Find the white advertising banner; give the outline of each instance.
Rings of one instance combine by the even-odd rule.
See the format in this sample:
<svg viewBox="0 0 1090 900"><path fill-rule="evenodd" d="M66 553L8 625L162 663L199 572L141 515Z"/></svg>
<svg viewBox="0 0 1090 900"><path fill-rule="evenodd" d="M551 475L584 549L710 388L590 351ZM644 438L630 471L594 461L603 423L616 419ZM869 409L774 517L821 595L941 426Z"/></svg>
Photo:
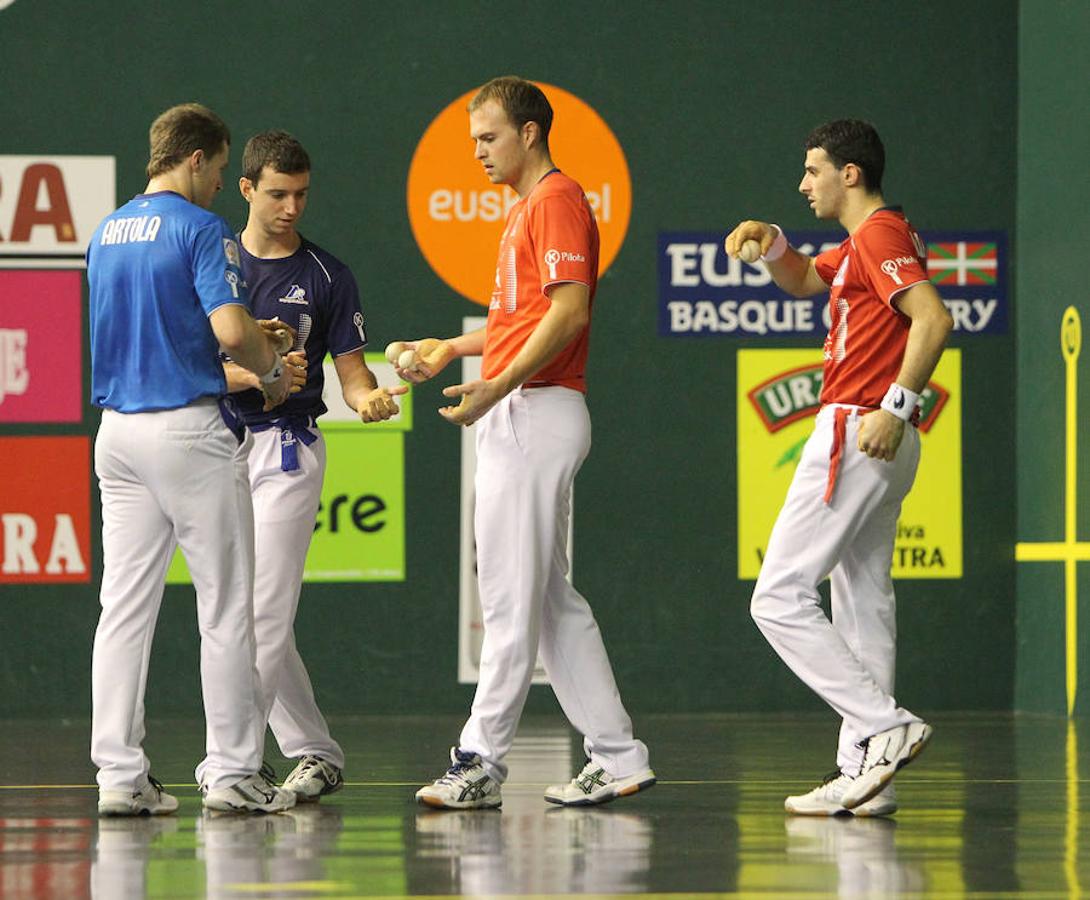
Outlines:
<svg viewBox="0 0 1090 900"><path fill-rule="evenodd" d="M82 267L88 243L99 222L116 208L115 158L111 156L50 156L0 155L0 268L25 268Z"/></svg>

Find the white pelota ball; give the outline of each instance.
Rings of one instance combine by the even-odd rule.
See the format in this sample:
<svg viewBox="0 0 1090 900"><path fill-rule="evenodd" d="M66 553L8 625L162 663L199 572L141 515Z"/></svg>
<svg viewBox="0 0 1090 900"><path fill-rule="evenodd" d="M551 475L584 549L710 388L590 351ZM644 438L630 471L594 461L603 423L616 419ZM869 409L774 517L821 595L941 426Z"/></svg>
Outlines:
<svg viewBox="0 0 1090 900"><path fill-rule="evenodd" d="M405 346L405 341L394 341L387 345L385 352L386 359L391 363L396 363L398 359L404 350Z"/></svg>
<svg viewBox="0 0 1090 900"><path fill-rule="evenodd" d="M739 258L748 263L756 262L761 257L761 247L759 242L752 239L745 241L739 251Z"/></svg>
<svg viewBox="0 0 1090 900"><path fill-rule="evenodd" d="M290 332L282 328L274 330L274 334L277 338L276 352L281 355L289 353L293 347L293 342Z"/></svg>
<svg viewBox="0 0 1090 900"><path fill-rule="evenodd" d="M416 352L411 349L405 349L399 356L397 360L398 367L404 370L407 370L412 368L416 360Z"/></svg>

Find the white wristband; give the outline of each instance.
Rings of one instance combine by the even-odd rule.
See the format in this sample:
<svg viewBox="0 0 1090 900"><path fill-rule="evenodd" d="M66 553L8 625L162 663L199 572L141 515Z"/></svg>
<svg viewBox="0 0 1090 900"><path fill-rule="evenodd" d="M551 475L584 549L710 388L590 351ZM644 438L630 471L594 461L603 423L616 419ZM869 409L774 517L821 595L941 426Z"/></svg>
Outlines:
<svg viewBox="0 0 1090 900"><path fill-rule="evenodd" d="M920 395L894 382L890 386L879 407L907 422L914 416Z"/></svg>
<svg viewBox="0 0 1090 900"><path fill-rule="evenodd" d="M260 384L267 385L277 382L281 377L282 373L282 366L280 357L278 355L271 369L263 375L259 376Z"/></svg>
<svg viewBox="0 0 1090 900"><path fill-rule="evenodd" d="M766 262L776 261L786 253L788 242L784 233L780 226L773 224L773 227L777 229L777 234L766 253L762 255L761 259Z"/></svg>

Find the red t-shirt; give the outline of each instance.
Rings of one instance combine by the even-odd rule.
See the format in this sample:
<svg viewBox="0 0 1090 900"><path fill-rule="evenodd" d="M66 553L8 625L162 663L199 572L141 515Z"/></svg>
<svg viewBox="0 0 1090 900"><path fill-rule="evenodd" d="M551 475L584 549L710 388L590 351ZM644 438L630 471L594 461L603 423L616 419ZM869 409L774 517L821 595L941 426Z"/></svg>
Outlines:
<svg viewBox="0 0 1090 900"><path fill-rule="evenodd" d="M911 321L891 304L897 294L928 279L926 269L926 247L899 209L886 207L872 213L846 241L814 258L818 275L831 287L829 301L831 324L824 346L824 381L820 399L822 404L839 403L877 408L901 367Z"/></svg>
<svg viewBox="0 0 1090 900"><path fill-rule="evenodd" d="M489 379L505 369L514 359L549 308L550 301L545 292L551 286L568 281L587 285L592 304L598 276L599 234L593 213L579 184L559 171L552 171L510 209L500 244L494 287L490 301L482 366L482 376ZM588 352L590 324L585 327L555 358L525 383L535 385L561 385L586 392L585 369Z"/></svg>

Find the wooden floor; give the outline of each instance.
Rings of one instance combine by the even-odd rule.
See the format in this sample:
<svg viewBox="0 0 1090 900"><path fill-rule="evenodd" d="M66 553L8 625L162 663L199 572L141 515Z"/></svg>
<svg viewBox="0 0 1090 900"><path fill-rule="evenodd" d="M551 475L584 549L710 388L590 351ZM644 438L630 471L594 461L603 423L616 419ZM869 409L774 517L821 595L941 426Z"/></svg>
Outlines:
<svg viewBox="0 0 1090 900"><path fill-rule="evenodd" d="M782 797L815 785L831 766L837 724L828 716L751 716L647 717L637 722L660 780L653 790L595 809L562 809L542 802L543 787L569 778L583 763L578 744L561 721L540 718L523 721L500 811L446 812L424 809L411 802L416 787L440 774L461 721L456 719L370 718L333 719L331 725L348 753L347 788L319 804L275 816L203 816L191 773L200 756L204 727L197 721L150 723L147 745L155 774L182 800L178 815L156 819L97 820L86 723L2 722L6 751L0 781L0 897L41 898L548 896L957 897L1073 897L1090 888L1090 844L1079 808L1090 769L1090 723L999 714L933 717L936 733L929 750L896 778L900 812L883 819L814 819L784 815Z"/></svg>

